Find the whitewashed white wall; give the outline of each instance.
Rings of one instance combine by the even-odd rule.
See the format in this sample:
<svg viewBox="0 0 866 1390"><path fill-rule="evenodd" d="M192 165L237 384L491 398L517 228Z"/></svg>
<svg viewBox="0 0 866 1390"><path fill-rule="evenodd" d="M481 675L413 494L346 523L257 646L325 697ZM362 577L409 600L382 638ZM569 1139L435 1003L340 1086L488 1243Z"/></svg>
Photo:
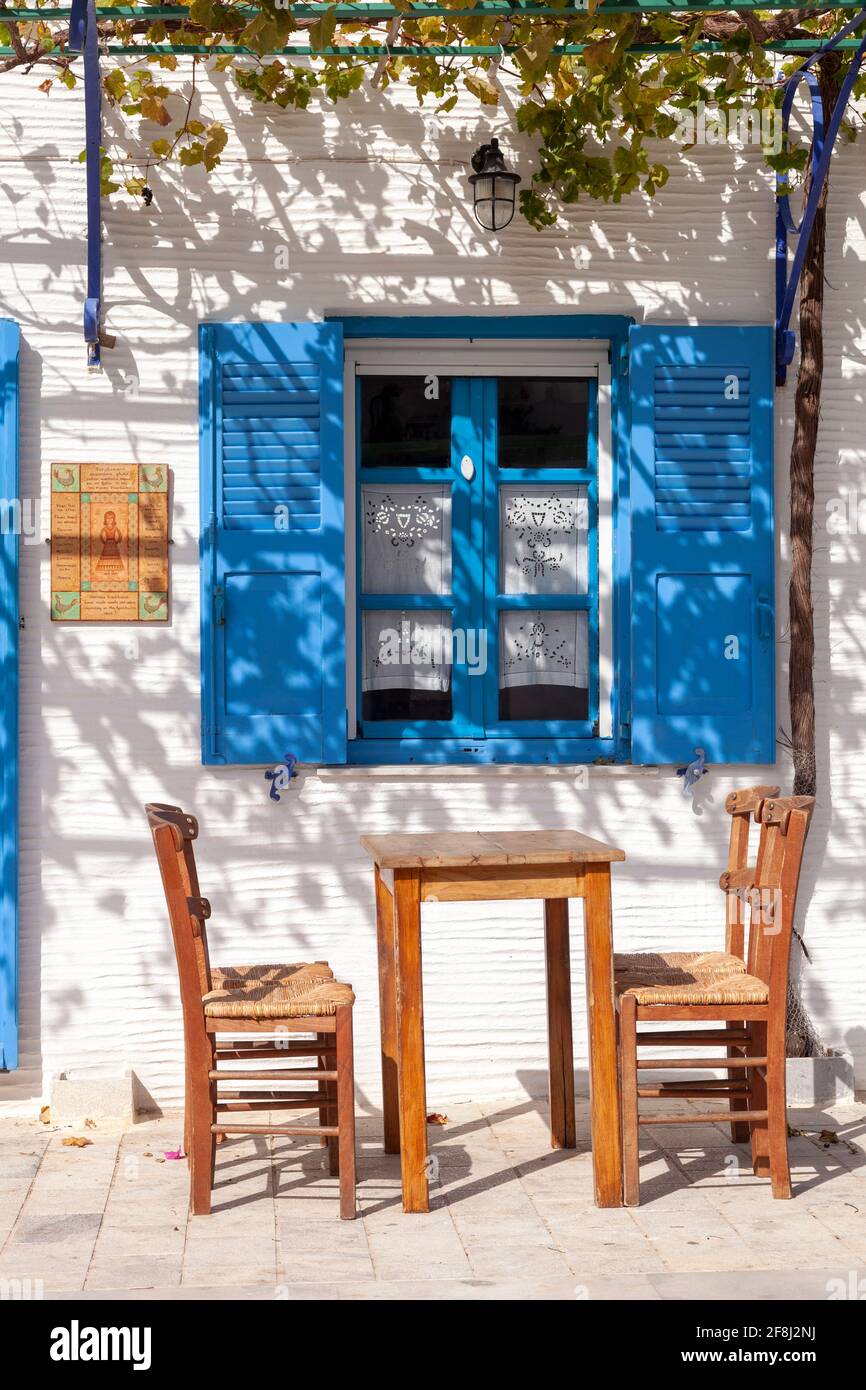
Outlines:
<svg viewBox="0 0 866 1390"><path fill-rule="evenodd" d="M101 377L86 375L80 325L84 286L84 184L81 92L40 94L33 77L0 78L0 312L22 324L22 495L48 499L52 461L168 461L174 473L173 624L165 631L51 625L47 545L22 547L22 646L21 1071L0 1077L0 1106L32 1105L60 1067L110 1074L129 1064L160 1103L178 1099L182 1050L174 967L159 883L141 805L152 798L180 802L201 816L201 882L213 902L212 947L217 962L326 956L356 987L359 1103L375 1104L378 1094L375 950L370 870L357 842L362 830L575 826L624 846L629 859L614 871L617 946L718 945L724 908L715 882L725 854L727 789L768 777L768 770L730 769L705 779L697 814L672 773L592 772L588 791L563 772L314 773L275 806L260 771L199 766L197 323L202 319L310 319L327 312L621 312L656 321L769 322L772 316L773 197L756 152L706 147L679 161L656 203L577 207L554 229L538 235L518 219L495 244L474 224L464 182L466 156L488 128L472 99L438 122L397 91L367 91L342 109L273 115L250 109L228 79L199 80L198 113L225 118L233 136L213 179L153 173L154 205L106 207L104 297L116 342ZM805 998L827 1041L853 1046L866 1085L866 859L863 828L866 611L863 537L830 538L822 525L828 498L863 485L866 366L866 250L861 142L836 155L830 204L824 408L819 442L815 590L821 795L803 884L812 964L803 968ZM441 1109L462 1099L526 1094L544 1089L545 1039L540 911L535 905L428 907L424 941L430 1103ZM785 523L792 386L778 396L778 512ZM786 725L785 534L779 566L779 724ZM580 932L575 933L576 1065L585 1076ZM289 271L275 270L277 247L288 246ZM782 761L777 780L790 788L790 764Z"/></svg>

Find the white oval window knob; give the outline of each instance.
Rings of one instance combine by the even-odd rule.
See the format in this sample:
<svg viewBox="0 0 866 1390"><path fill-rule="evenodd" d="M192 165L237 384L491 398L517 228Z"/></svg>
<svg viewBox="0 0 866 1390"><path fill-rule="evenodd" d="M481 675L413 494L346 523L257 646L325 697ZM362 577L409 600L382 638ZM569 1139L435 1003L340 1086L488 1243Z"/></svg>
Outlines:
<svg viewBox="0 0 866 1390"><path fill-rule="evenodd" d="M472 460L468 455L464 455L460 465L461 473L464 479L471 482L475 475L475 468Z"/></svg>

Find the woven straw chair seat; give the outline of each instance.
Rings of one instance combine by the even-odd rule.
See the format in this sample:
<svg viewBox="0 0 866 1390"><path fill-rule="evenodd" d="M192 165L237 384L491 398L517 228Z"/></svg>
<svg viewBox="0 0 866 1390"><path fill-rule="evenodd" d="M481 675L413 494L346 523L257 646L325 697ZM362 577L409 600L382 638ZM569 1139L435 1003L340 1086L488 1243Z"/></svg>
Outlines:
<svg viewBox="0 0 866 1390"><path fill-rule="evenodd" d="M338 1005L355 1003L351 986L336 981L328 965L299 964L294 966L275 967L282 972L279 978L257 983L248 978L236 986L235 975L223 976L221 985L203 996L204 1012L209 1017L261 1019L279 1019L335 1015ZM266 967L252 967L259 970Z"/></svg>
<svg viewBox="0 0 866 1390"><path fill-rule="evenodd" d="M333 972L326 961L288 964L266 964L214 967L211 972L212 982L214 990L246 988L250 986L274 986L289 980L298 981L301 973L312 975L319 979L333 979Z"/></svg>
<svg viewBox="0 0 866 1390"><path fill-rule="evenodd" d="M614 968L616 973L630 973L643 977L656 974L680 976L682 971L697 973L703 970L727 970L731 973L745 973L746 965L740 957L720 951L675 951L653 952L648 951L635 953L614 953Z"/></svg>
<svg viewBox="0 0 866 1390"><path fill-rule="evenodd" d="M764 981L745 972L739 960L739 969L733 969L726 964L692 970L685 968L663 972L648 972L642 977L638 972L622 971L615 974L615 987L618 994L633 996L640 1005L693 1005L766 1004L769 998L768 986ZM716 953L723 957L725 953Z"/></svg>

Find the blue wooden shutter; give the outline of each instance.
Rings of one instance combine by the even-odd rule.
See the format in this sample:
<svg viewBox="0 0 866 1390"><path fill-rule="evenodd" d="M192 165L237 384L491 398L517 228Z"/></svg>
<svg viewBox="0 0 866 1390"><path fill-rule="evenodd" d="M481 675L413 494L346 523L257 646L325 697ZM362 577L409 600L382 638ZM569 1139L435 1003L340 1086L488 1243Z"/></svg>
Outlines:
<svg viewBox="0 0 866 1390"><path fill-rule="evenodd" d="M632 411L631 503L632 525L632 757L635 764L685 762L702 746L711 763L775 762L773 451L773 381L772 330L764 327L635 327L630 330L630 368Z"/></svg>
<svg viewBox="0 0 866 1390"><path fill-rule="evenodd" d="M0 1069L10 1070L18 1067L18 644L19 622L18 599L18 526L8 524L18 515L18 384L19 330L16 324L0 319L0 500L4 524L0 530Z"/></svg>
<svg viewBox="0 0 866 1390"><path fill-rule="evenodd" d="M275 763L292 753L301 762L338 763L346 761L345 604L343 497L343 361L341 324L203 325L201 335L203 760L207 763Z"/></svg>

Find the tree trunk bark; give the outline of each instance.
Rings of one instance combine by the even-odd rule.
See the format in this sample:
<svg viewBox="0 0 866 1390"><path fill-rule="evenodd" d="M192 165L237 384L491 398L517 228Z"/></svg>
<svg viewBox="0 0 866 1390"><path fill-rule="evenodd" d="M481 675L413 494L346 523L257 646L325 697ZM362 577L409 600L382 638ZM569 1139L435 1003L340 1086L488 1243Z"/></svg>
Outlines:
<svg viewBox="0 0 866 1390"><path fill-rule="evenodd" d="M791 568L789 588L789 626L790 634L789 695L795 795L815 795L817 782L815 734L814 665L815 646L811 580L814 520L814 464L819 423L823 368L823 313L828 175L820 195L801 278L799 312L800 356L796 386L794 431L790 460L790 504ZM818 61L817 68L825 120L829 121L839 95L839 56L834 51ZM810 191L807 177L805 196Z"/></svg>
<svg viewBox="0 0 866 1390"><path fill-rule="evenodd" d="M817 783L814 682L814 622L811 581L814 521L814 464L819 424L823 369L823 315L828 175L822 188L801 276L799 314L800 354L795 399L794 431L790 460L790 501L791 569L789 587L789 696L795 795L816 795ZM788 1056L819 1056L823 1047L801 1000L798 987L792 979L789 985L785 1049ZM839 94L840 57L834 51L818 61L817 72L826 123L830 119ZM810 182L807 178L804 194L808 196Z"/></svg>

